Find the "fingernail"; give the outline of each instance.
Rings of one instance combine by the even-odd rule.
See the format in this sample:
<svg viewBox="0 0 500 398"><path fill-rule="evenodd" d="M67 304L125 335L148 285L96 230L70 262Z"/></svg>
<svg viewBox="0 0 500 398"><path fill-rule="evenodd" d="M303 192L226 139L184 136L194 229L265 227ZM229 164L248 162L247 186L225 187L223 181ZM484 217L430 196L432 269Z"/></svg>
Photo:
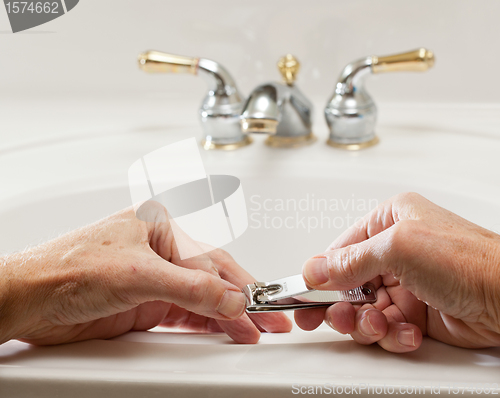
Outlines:
<svg viewBox="0 0 500 398"><path fill-rule="evenodd" d="M412 329L406 329L408 330L403 330L397 333L397 340L400 344L404 346L415 347L414 330Z"/></svg>
<svg viewBox="0 0 500 398"><path fill-rule="evenodd" d="M222 315L232 319L237 318L242 314L245 309L246 305L246 301L245 296L242 292L238 292L230 290L226 290L221 299L217 308L217 312Z"/></svg>
<svg viewBox="0 0 500 398"><path fill-rule="evenodd" d="M326 283L329 279L327 260L325 257L316 257L307 261L304 266L303 271L303 275L307 282L311 285L320 285Z"/></svg>
<svg viewBox="0 0 500 398"><path fill-rule="evenodd" d="M324 321L328 326L334 330L337 330L333 327L332 318L329 316L327 316L324 320Z"/></svg>
<svg viewBox="0 0 500 398"><path fill-rule="evenodd" d="M368 336L373 336L378 334L374 327L373 326L370 321L369 316L364 316L366 317L362 318L359 324L360 331L363 335Z"/></svg>

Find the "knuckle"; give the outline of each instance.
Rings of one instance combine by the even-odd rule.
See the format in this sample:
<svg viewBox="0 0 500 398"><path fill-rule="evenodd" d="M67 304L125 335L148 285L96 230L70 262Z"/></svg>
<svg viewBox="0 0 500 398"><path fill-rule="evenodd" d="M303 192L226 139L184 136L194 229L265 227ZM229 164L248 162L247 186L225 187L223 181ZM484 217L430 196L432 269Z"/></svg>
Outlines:
<svg viewBox="0 0 500 398"><path fill-rule="evenodd" d="M233 257L229 253L222 249L215 249L209 253L209 257L213 262L213 267L217 274L219 276L225 279L230 275L238 272L238 266Z"/></svg>
<svg viewBox="0 0 500 398"><path fill-rule="evenodd" d="M207 302L207 298L211 297L214 289L215 289L213 280L209 276L209 274L201 270L194 270L192 280L189 286L188 291L188 300L191 305L198 307Z"/></svg>
<svg viewBox="0 0 500 398"><path fill-rule="evenodd" d="M343 281L348 284L356 282L356 275L355 268L360 259L361 255L360 250L357 245L351 245L341 250L340 255L340 259L338 271Z"/></svg>
<svg viewBox="0 0 500 398"><path fill-rule="evenodd" d="M149 200L140 205L141 206L137 209L136 214L137 218L142 221L155 223L164 222L167 220L167 212L164 206L160 203L154 200Z"/></svg>
<svg viewBox="0 0 500 398"><path fill-rule="evenodd" d="M418 193L409 191L410 192L407 192L401 193L396 196L396 199L398 202L409 203L420 201L424 198L419 194Z"/></svg>
<svg viewBox="0 0 500 398"><path fill-rule="evenodd" d="M210 257L215 260L216 260L222 263L229 263L233 261L234 261L233 257L227 252L225 250L218 248L217 248L210 252L211 256Z"/></svg>

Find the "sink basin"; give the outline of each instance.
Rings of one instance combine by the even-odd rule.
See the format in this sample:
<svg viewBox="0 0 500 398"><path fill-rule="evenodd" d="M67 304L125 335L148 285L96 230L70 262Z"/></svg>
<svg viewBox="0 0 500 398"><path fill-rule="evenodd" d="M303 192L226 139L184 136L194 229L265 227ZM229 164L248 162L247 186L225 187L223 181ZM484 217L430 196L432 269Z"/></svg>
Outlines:
<svg viewBox="0 0 500 398"><path fill-rule="evenodd" d="M236 345L223 334L203 335L159 328L146 332L134 332L109 340L96 340L51 347L34 347L14 340L0 346L0 381L2 396L15 398L33 395L34 390L39 397L60 396L85 397L189 396L244 397L264 396L283 397L296 395L302 386L357 388L358 395L375 395L376 391L361 387L395 386L407 394L441 389L442 394L459 390L461 395L474 395L462 387L499 383L500 349L464 350L427 339L417 352L399 355L388 353L376 345L362 346L322 325L315 332L305 332L296 328L289 334L264 334L257 346ZM229 174L240 178L247 203L249 226L243 235L223 248L259 280L265 281L300 273L304 260L320 252L355 220L384 200L400 192L414 191L484 227L500 232L500 167L495 163L500 149L498 112L492 110L489 127L451 117L457 112L420 108L412 126L403 125L401 120L412 121L413 110L397 108L388 116L382 116L379 132L381 144L364 152L350 153L329 149L320 142L326 140L327 130L315 132L320 138L317 144L298 150L275 150L263 146L259 136L252 145L237 152L202 152L203 161L208 174ZM164 133L168 128L142 129L110 134L91 134L19 148L0 149L0 179L3 183L0 199L0 253L22 250L131 205L127 181L127 168L141 156L169 143L197 135L198 129L187 127ZM376 395L394 395L379 390ZM418 125L419 120L426 120L427 126Z"/></svg>
<svg viewBox="0 0 500 398"><path fill-rule="evenodd" d="M320 253L338 236L357 219L390 197L413 188L430 200L488 229L496 229L500 224L500 205L487 201L437 190L373 180L369 181L314 178L280 178L278 185L275 178L239 175L245 195L249 220L249 226L243 236L223 247L246 269L260 280L271 280L301 272L302 263L312 255ZM10 226L0 232L0 253L7 253L21 250L97 220L131 205L130 193L127 185L108 188L70 193L20 205L4 206L0 214L0 225Z"/></svg>

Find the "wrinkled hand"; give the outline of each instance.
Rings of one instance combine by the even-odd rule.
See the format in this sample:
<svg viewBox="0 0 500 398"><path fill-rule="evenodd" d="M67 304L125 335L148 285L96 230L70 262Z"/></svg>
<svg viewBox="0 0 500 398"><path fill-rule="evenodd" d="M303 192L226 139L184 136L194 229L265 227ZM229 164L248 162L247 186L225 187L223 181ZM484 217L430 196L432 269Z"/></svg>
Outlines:
<svg viewBox="0 0 500 398"><path fill-rule="evenodd" d="M282 314L252 315L252 320L244 313L245 299L239 288L256 281L225 252L219 249L206 254L184 260L180 259L170 226L163 209L157 208L159 222L144 222L137 219L133 209L128 209L30 250L0 259L0 344L14 337L35 344L57 344L95 338L110 338L131 330L147 330L157 325L176 326L199 332L225 332L238 343L256 343L259 339L260 331L287 332L291 330L291 321Z"/></svg>
<svg viewBox="0 0 500 398"><path fill-rule="evenodd" d="M409 352L420 347L423 334L455 346L474 348L500 346L500 236L469 222L414 193L399 195L382 204L335 240L326 252L307 261L303 270L303 276L309 286L316 289L339 290L350 289L369 281L376 285L378 296L377 303L356 306L346 303L338 303L326 309L296 311L295 316L297 324L305 330L315 329L323 320L338 332L351 334L354 340L362 344L377 343L386 350L394 352Z"/></svg>

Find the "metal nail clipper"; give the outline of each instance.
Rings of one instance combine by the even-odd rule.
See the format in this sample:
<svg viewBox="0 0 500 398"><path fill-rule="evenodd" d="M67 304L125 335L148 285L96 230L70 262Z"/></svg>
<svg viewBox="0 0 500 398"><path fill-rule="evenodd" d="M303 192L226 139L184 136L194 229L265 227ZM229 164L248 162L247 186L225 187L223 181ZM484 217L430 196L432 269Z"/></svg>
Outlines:
<svg viewBox="0 0 500 398"><path fill-rule="evenodd" d="M376 292L374 287L371 283L367 283L359 287L349 290L343 291L321 291L308 288L301 274L267 282L257 282L247 285L243 290L247 299L247 312L276 312L290 310L296 310L319 307L329 306L338 302L349 302L353 304L357 304L372 303L376 301Z"/></svg>

